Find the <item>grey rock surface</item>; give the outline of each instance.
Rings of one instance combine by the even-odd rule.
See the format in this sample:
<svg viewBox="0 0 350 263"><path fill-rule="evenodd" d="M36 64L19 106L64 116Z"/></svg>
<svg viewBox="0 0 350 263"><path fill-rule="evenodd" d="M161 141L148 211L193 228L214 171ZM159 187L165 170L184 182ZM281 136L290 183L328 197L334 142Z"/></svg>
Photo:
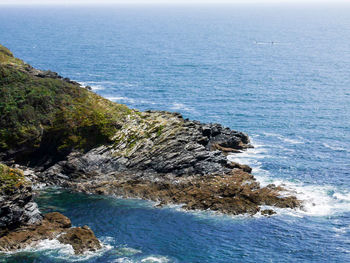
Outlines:
<svg viewBox="0 0 350 263"><path fill-rule="evenodd" d="M204 175L214 173L227 172L234 168L224 153L236 152L251 147L248 136L244 133L235 131L218 124L203 124L197 121L192 121L185 119L177 113L155 111L139 112L139 117L124 124L114 138L114 144L102 146L93 149L86 153L74 152L70 153L65 160L59 162L40 173L42 182L49 182L53 184L61 184L65 181L79 181L98 176L103 180L106 176L123 173L131 174L135 177L143 177L156 178L168 175L178 177L183 176Z"/></svg>

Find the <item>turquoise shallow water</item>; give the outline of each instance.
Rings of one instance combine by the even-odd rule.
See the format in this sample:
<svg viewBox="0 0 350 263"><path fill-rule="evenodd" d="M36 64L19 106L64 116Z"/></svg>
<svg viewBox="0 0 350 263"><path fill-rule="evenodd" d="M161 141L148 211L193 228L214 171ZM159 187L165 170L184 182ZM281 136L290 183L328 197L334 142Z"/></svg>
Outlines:
<svg viewBox="0 0 350 263"><path fill-rule="evenodd" d="M279 215L269 218L228 217L202 213L186 213L175 208L157 209L150 203L138 200L120 200L112 198L80 195L58 190L49 190L37 198L42 211L58 210L71 217L74 225L88 224L106 244L105 250L98 254L83 258L72 257L67 249L55 250L56 244L47 243L39 252L28 251L8 256L0 255L0 260L16 262L63 262L75 260L86 262L344 262L350 261L350 33L350 7L310 7L250 6L230 7L142 7L84 8L0 8L0 41L21 58L38 68L49 69L91 86L99 94L138 109L160 109L180 112L186 117L206 122L218 122L235 129L247 132L251 137L256 148L245 153L228 157L253 166L256 177L263 183L277 182L285 184L301 198L306 200L304 211L280 211Z"/></svg>

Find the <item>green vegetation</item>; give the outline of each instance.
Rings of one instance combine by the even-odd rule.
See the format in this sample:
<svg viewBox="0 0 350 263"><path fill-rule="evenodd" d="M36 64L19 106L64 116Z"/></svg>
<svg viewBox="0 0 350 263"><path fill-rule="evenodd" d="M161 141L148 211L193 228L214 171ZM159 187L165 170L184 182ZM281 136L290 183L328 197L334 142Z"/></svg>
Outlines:
<svg viewBox="0 0 350 263"><path fill-rule="evenodd" d="M22 66L24 65L24 62L19 59L15 58L11 52L10 50L9 50L5 47L1 45L0 46L0 63L5 63L13 65Z"/></svg>
<svg viewBox="0 0 350 263"><path fill-rule="evenodd" d="M21 170L11 168L5 165L0 163L0 192L7 191L12 191L19 187L28 183L25 179L25 178Z"/></svg>
<svg viewBox="0 0 350 263"><path fill-rule="evenodd" d="M164 127L165 126L161 125L157 127L157 134L158 138L160 135L161 137L162 131L164 128Z"/></svg>
<svg viewBox="0 0 350 263"><path fill-rule="evenodd" d="M48 150L52 154L65 153L73 149L88 150L92 147L110 142L112 137L127 117L135 112L123 105L111 102L97 95L78 85L67 82L59 78L45 77L40 77L34 74L30 66L15 58L9 50L0 45L0 151L24 148L33 150L41 148Z"/></svg>
<svg viewBox="0 0 350 263"><path fill-rule="evenodd" d="M64 80L52 72L45 72L37 70L18 59L6 48L0 45L0 153L9 151L16 152L15 157L16 161L26 163L39 157L40 158L62 157L74 150L86 151L103 144L111 144L118 151L114 154L126 156L144 145L150 145L155 140L161 139L171 125L168 122L170 117L165 113L148 113L130 109L124 105L118 104L105 99L77 84ZM178 122L177 117L174 122Z"/></svg>

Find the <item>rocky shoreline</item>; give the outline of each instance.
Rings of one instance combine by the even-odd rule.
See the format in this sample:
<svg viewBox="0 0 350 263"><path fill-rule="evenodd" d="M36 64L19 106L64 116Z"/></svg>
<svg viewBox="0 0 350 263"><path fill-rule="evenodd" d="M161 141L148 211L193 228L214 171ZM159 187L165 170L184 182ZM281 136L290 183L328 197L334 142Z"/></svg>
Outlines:
<svg viewBox="0 0 350 263"><path fill-rule="evenodd" d="M29 246L34 246L42 240L48 240L56 239L62 243L72 245L73 249L76 254L81 254L87 251L95 251L101 248L101 244L95 236L91 229L86 226L73 228L70 219L57 212L50 213L43 215L39 210L37 205L33 199L32 183L26 178L21 170L8 167L0 163L0 252L8 252L23 249Z"/></svg>
<svg viewBox="0 0 350 263"><path fill-rule="evenodd" d="M145 199L159 202L159 206L170 204L180 204L186 209L212 210L234 215L243 214L257 214L270 215L274 213L273 209L261 210L262 206L285 208L298 208L302 203L280 186L270 185L262 188L252 174L251 167L228 161L227 154L238 153L252 147L248 136L244 133L232 130L219 124L206 124L182 118L181 114L162 111L148 111L142 112L108 101L75 82L61 77L57 73L37 70L15 58L9 50L0 45L0 90L4 95L0 101L7 107L0 107L0 162L23 168L26 174L20 176L24 182L28 180L36 184L63 186L80 192ZM88 227L72 228L69 219L57 213L45 215L40 213L32 199L31 186L13 184L12 192L2 191L0 197L1 208L0 219L0 250L6 251L21 248L29 244L47 238L58 238L59 242L71 244L77 254L100 248L100 243ZM21 103L16 100L21 93ZM15 87L13 92L10 87Z"/></svg>

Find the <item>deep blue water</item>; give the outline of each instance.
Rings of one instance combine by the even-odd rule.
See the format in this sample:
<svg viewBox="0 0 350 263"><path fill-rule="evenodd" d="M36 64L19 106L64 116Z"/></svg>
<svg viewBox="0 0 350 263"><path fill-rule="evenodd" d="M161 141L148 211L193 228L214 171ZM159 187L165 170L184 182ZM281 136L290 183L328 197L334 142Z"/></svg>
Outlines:
<svg viewBox="0 0 350 263"><path fill-rule="evenodd" d="M42 211L61 211L72 219L74 225L88 224L106 244L105 250L90 257L75 258L64 249L55 249L55 244L48 243L38 252L28 251L0 257L9 262L63 262L77 260L84 262L350 262L350 6L247 6L132 7L90 8L16 8L0 7L0 43L8 47L19 57L38 68L52 70L93 87L96 92L106 97L139 109L160 109L180 112L186 117L206 122L217 122L249 134L256 148L245 153L229 157L253 166L255 175L263 184L273 182L284 183L306 202L304 211L279 211L278 215L270 218L254 217L233 217L214 215L206 212L187 213L174 208L156 209L148 202L137 200L123 200L107 197L89 196L57 190L48 190L37 198Z"/></svg>

